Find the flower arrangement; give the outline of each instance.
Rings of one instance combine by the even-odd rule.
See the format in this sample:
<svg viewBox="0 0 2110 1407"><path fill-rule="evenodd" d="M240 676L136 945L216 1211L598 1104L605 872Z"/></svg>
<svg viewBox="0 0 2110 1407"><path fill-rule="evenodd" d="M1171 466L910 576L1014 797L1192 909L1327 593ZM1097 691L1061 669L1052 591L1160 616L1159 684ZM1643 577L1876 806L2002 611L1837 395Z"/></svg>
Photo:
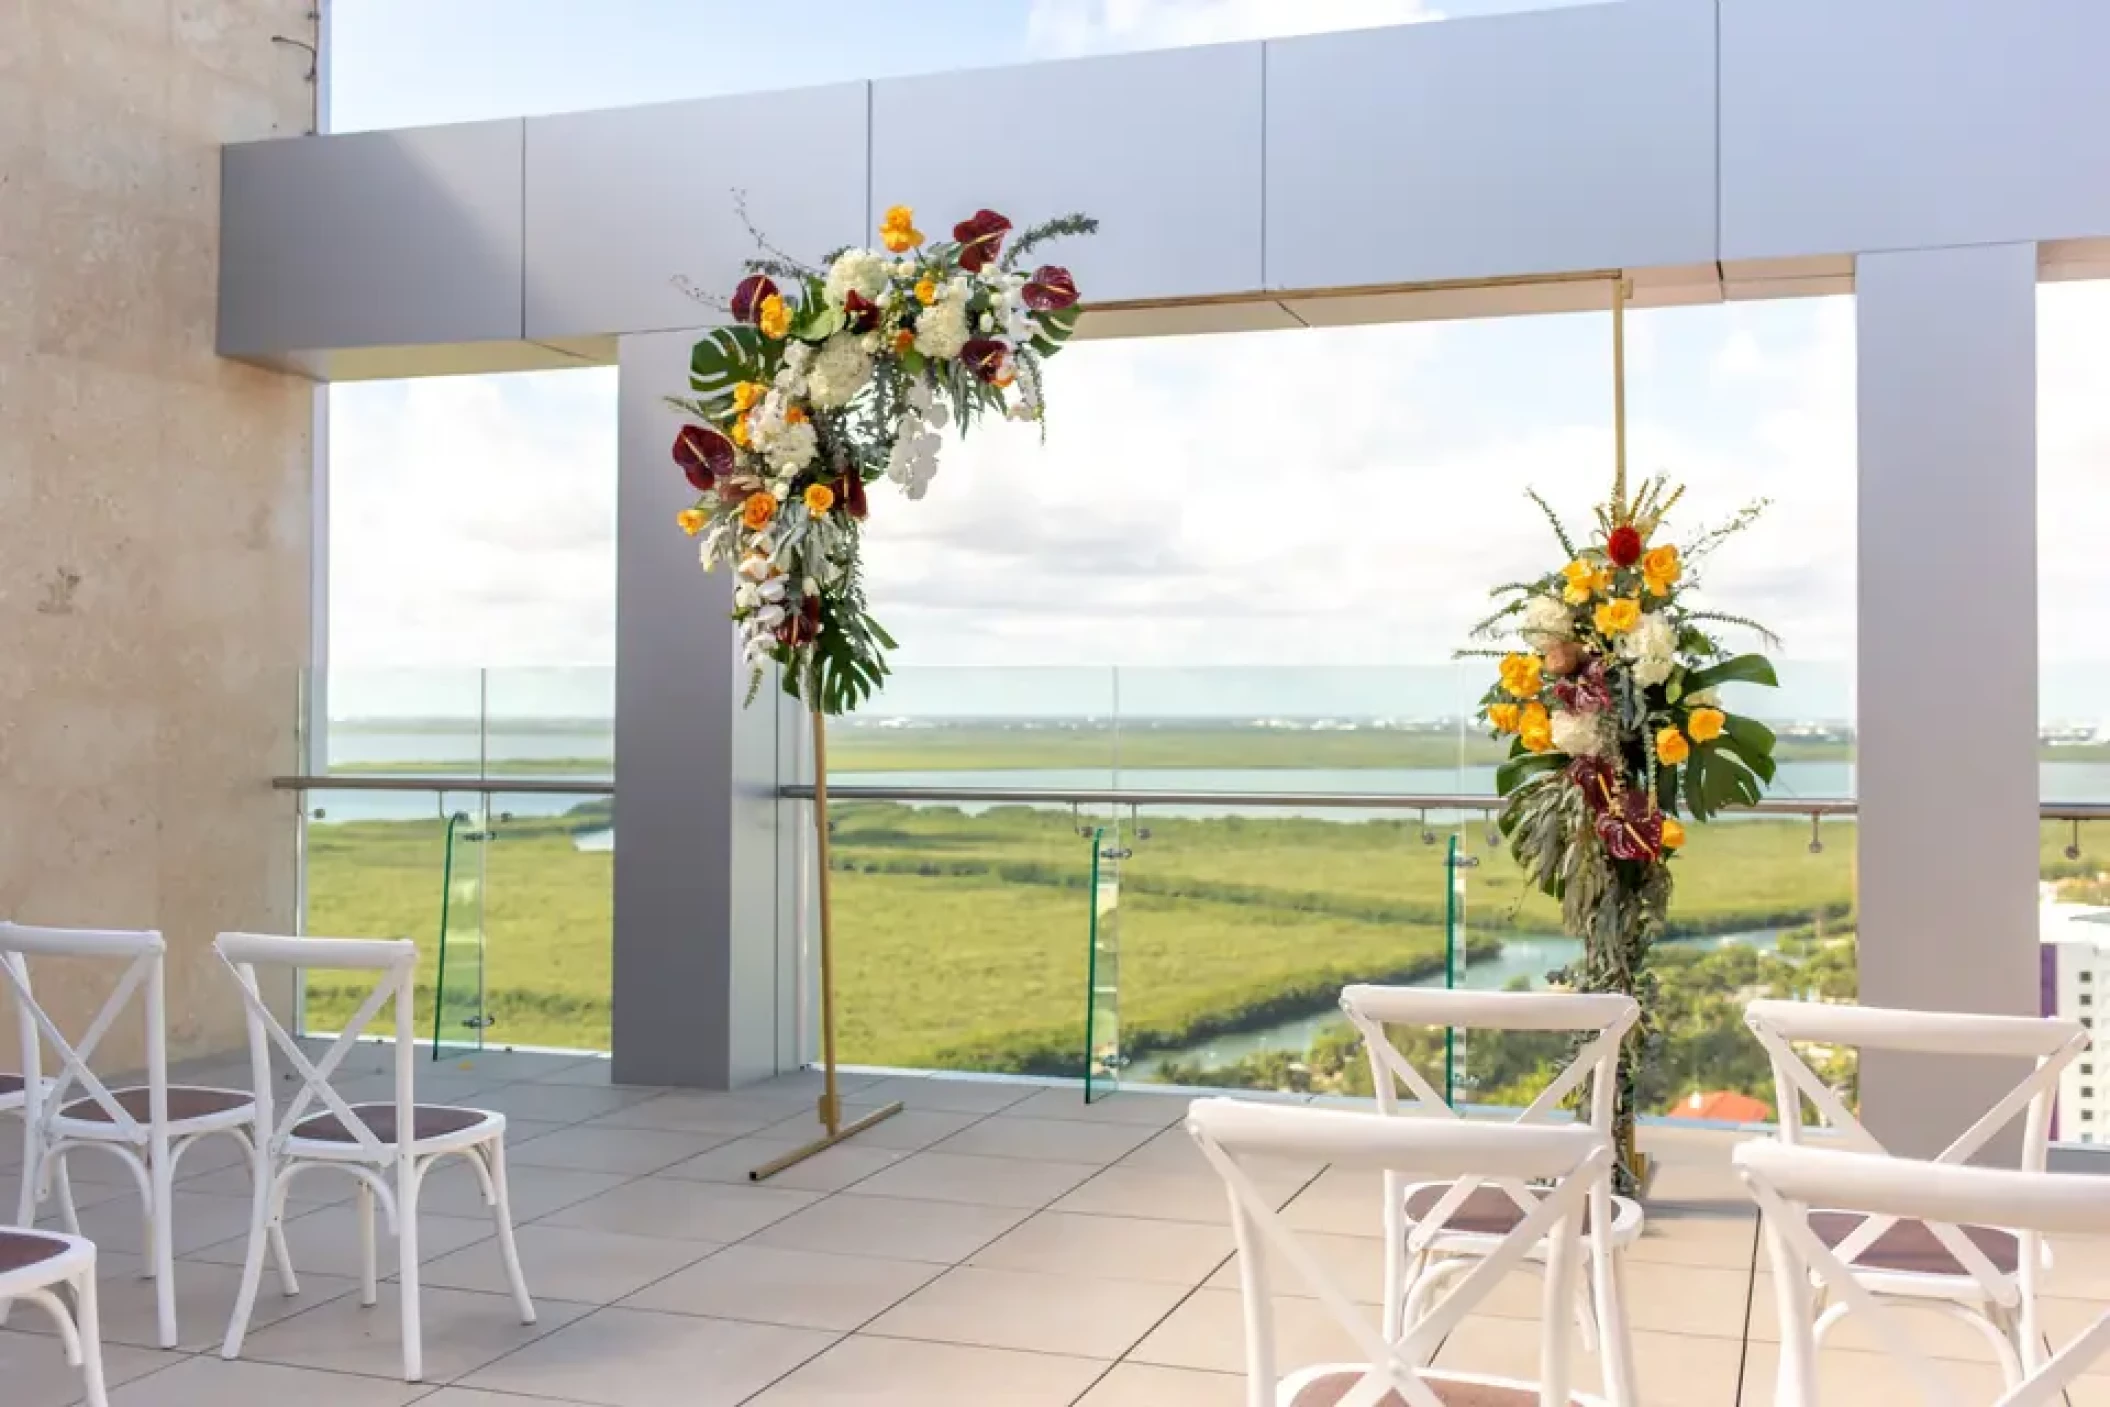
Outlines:
<svg viewBox="0 0 2110 1407"><path fill-rule="evenodd" d="M1729 683L1776 686L1774 668L1762 654L1732 654L1716 636L1716 626L1742 626L1774 639L1755 622L1693 608L1694 569L1719 543L1750 524L1765 506L1761 501L1681 549L1662 535L1663 520L1684 492L1656 476L1630 495L1621 471L1609 502L1597 509L1595 539L1579 547L1541 496L1529 495L1551 522L1567 564L1541 577L1495 588L1501 607L1474 630L1481 639L1513 641L1513 649L1466 651L1499 657L1498 678L1481 700L1480 717L1511 748L1495 779L1504 802L1498 824L1529 883L1561 902L1565 929L1584 946L1580 963L1552 979L1577 990L1631 994L1643 1010L1621 1062L1616 1128L1632 1187L1633 1070L1653 1032L1655 986L1645 967L1649 946L1663 929L1672 891L1672 863L1686 839L1685 818L1704 822L1729 807L1755 804L1775 774L1774 735L1763 723L1727 710L1718 691Z"/></svg>
<svg viewBox="0 0 2110 1407"><path fill-rule="evenodd" d="M927 241L908 206L894 206L879 225L881 249L844 248L815 269L763 246L724 308L733 320L694 345L690 395L670 402L694 419L675 436L672 458L700 497L679 515L680 528L699 539L705 569L727 565L737 576L732 614L757 688L767 660L783 666L783 688L821 713L847 713L879 686L894 642L867 610L860 577L860 534L871 507L866 487L884 476L920 499L935 471L941 432L956 422L963 433L984 415L1038 422L1043 416L1043 361L1066 344L1078 316L1079 290L1066 268L1044 264L1027 270L1026 255L1053 238L1094 232L1097 221L1075 214L1035 225L1011 241L1012 222L987 208L956 225L950 241Z"/></svg>

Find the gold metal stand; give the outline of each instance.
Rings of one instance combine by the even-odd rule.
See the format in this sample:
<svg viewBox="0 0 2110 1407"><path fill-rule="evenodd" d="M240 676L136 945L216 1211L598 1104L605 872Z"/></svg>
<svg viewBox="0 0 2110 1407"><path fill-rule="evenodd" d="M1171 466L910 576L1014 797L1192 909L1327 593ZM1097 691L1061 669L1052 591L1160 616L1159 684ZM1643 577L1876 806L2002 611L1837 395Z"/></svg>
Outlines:
<svg viewBox="0 0 2110 1407"><path fill-rule="evenodd" d="M819 875L819 941L824 1087L816 1112L825 1132L820 1138L750 1171L750 1180L760 1182L831 1147L901 1111L902 1103L891 1103L846 1125L842 1122L836 1053L832 951L832 915L825 714L818 708L811 710L815 771L814 814Z"/></svg>

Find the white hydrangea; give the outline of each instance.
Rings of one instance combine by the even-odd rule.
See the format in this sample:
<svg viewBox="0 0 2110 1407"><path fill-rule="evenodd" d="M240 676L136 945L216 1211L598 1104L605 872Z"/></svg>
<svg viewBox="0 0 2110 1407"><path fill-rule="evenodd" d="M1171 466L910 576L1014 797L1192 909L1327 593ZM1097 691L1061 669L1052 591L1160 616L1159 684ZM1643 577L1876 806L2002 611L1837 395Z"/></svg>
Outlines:
<svg viewBox="0 0 2110 1407"><path fill-rule="evenodd" d="M1604 714L1598 712L1578 713L1558 709L1552 713L1550 719L1552 741L1555 750L1571 757L1599 755L1609 750L1610 738Z"/></svg>
<svg viewBox="0 0 2110 1407"><path fill-rule="evenodd" d="M837 333L826 341L812 361L806 375L807 393L813 405L826 409L846 406L870 380L873 368L872 359L855 334Z"/></svg>
<svg viewBox="0 0 2110 1407"><path fill-rule="evenodd" d="M947 293L923 312L917 321L915 343L916 350L932 360L949 360L958 356L970 338L965 297L955 297L949 288Z"/></svg>
<svg viewBox="0 0 2110 1407"><path fill-rule="evenodd" d="M1674 663L1675 632L1667 618L1660 614L1643 614L1636 628L1619 639L1618 654L1630 664L1634 678L1645 687L1660 684L1668 678Z"/></svg>
<svg viewBox="0 0 2110 1407"><path fill-rule="evenodd" d="M849 293L853 291L876 303L886 288L892 274L893 262L880 253L865 249L851 249L842 254L831 267L825 281L824 296L828 304L834 307L843 307Z"/></svg>
<svg viewBox="0 0 2110 1407"><path fill-rule="evenodd" d="M1526 643L1538 647L1557 640L1573 638L1573 618L1571 609L1557 598L1540 594L1532 596L1527 602L1521 616L1519 634Z"/></svg>
<svg viewBox="0 0 2110 1407"><path fill-rule="evenodd" d="M818 439L813 425L808 420L785 424L773 434L763 452L770 466L780 474L795 475L813 462L818 452Z"/></svg>

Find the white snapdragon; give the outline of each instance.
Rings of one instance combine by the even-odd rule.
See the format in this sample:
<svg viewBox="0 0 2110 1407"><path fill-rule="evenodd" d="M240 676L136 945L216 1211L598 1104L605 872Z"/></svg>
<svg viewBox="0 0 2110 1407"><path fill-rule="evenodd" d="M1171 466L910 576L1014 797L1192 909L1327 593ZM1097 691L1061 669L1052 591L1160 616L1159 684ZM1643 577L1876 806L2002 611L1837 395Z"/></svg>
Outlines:
<svg viewBox="0 0 2110 1407"><path fill-rule="evenodd" d="M1620 657L1630 663L1632 673L1637 682L1645 686L1661 684L1668 678L1674 664L1675 633L1669 621L1662 614L1644 614L1634 629L1621 638L1617 647Z"/></svg>
<svg viewBox="0 0 2110 1407"><path fill-rule="evenodd" d="M871 379L873 367L872 359L857 335L838 332L827 340L813 359L806 373L807 392L812 404L820 408L837 408L848 404Z"/></svg>
<svg viewBox="0 0 2110 1407"><path fill-rule="evenodd" d="M849 293L854 292L871 301L878 302L892 275L894 263L881 253L865 249L851 249L842 254L830 268L825 281L824 296L828 304L838 308L844 306Z"/></svg>
<svg viewBox="0 0 2110 1407"><path fill-rule="evenodd" d="M1604 715L1599 712L1579 713L1556 709L1550 716L1551 736L1554 750L1572 757L1596 756L1608 751L1610 739Z"/></svg>
<svg viewBox="0 0 2110 1407"><path fill-rule="evenodd" d="M1521 615L1519 634L1526 644L1539 647L1554 641L1572 638L1572 613L1569 607L1554 597L1538 594L1528 600Z"/></svg>

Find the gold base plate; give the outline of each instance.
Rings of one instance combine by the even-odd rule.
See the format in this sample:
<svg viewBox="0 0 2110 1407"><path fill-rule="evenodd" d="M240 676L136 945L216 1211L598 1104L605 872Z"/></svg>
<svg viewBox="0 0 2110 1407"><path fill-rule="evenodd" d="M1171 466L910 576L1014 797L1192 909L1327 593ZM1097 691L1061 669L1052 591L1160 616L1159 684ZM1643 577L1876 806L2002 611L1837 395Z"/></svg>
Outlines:
<svg viewBox="0 0 2110 1407"><path fill-rule="evenodd" d="M752 1170L749 1175L752 1182L761 1182L780 1172L847 1140L866 1129L902 1111L903 1103L894 1102L841 1127L808 1145L792 1151Z"/></svg>

